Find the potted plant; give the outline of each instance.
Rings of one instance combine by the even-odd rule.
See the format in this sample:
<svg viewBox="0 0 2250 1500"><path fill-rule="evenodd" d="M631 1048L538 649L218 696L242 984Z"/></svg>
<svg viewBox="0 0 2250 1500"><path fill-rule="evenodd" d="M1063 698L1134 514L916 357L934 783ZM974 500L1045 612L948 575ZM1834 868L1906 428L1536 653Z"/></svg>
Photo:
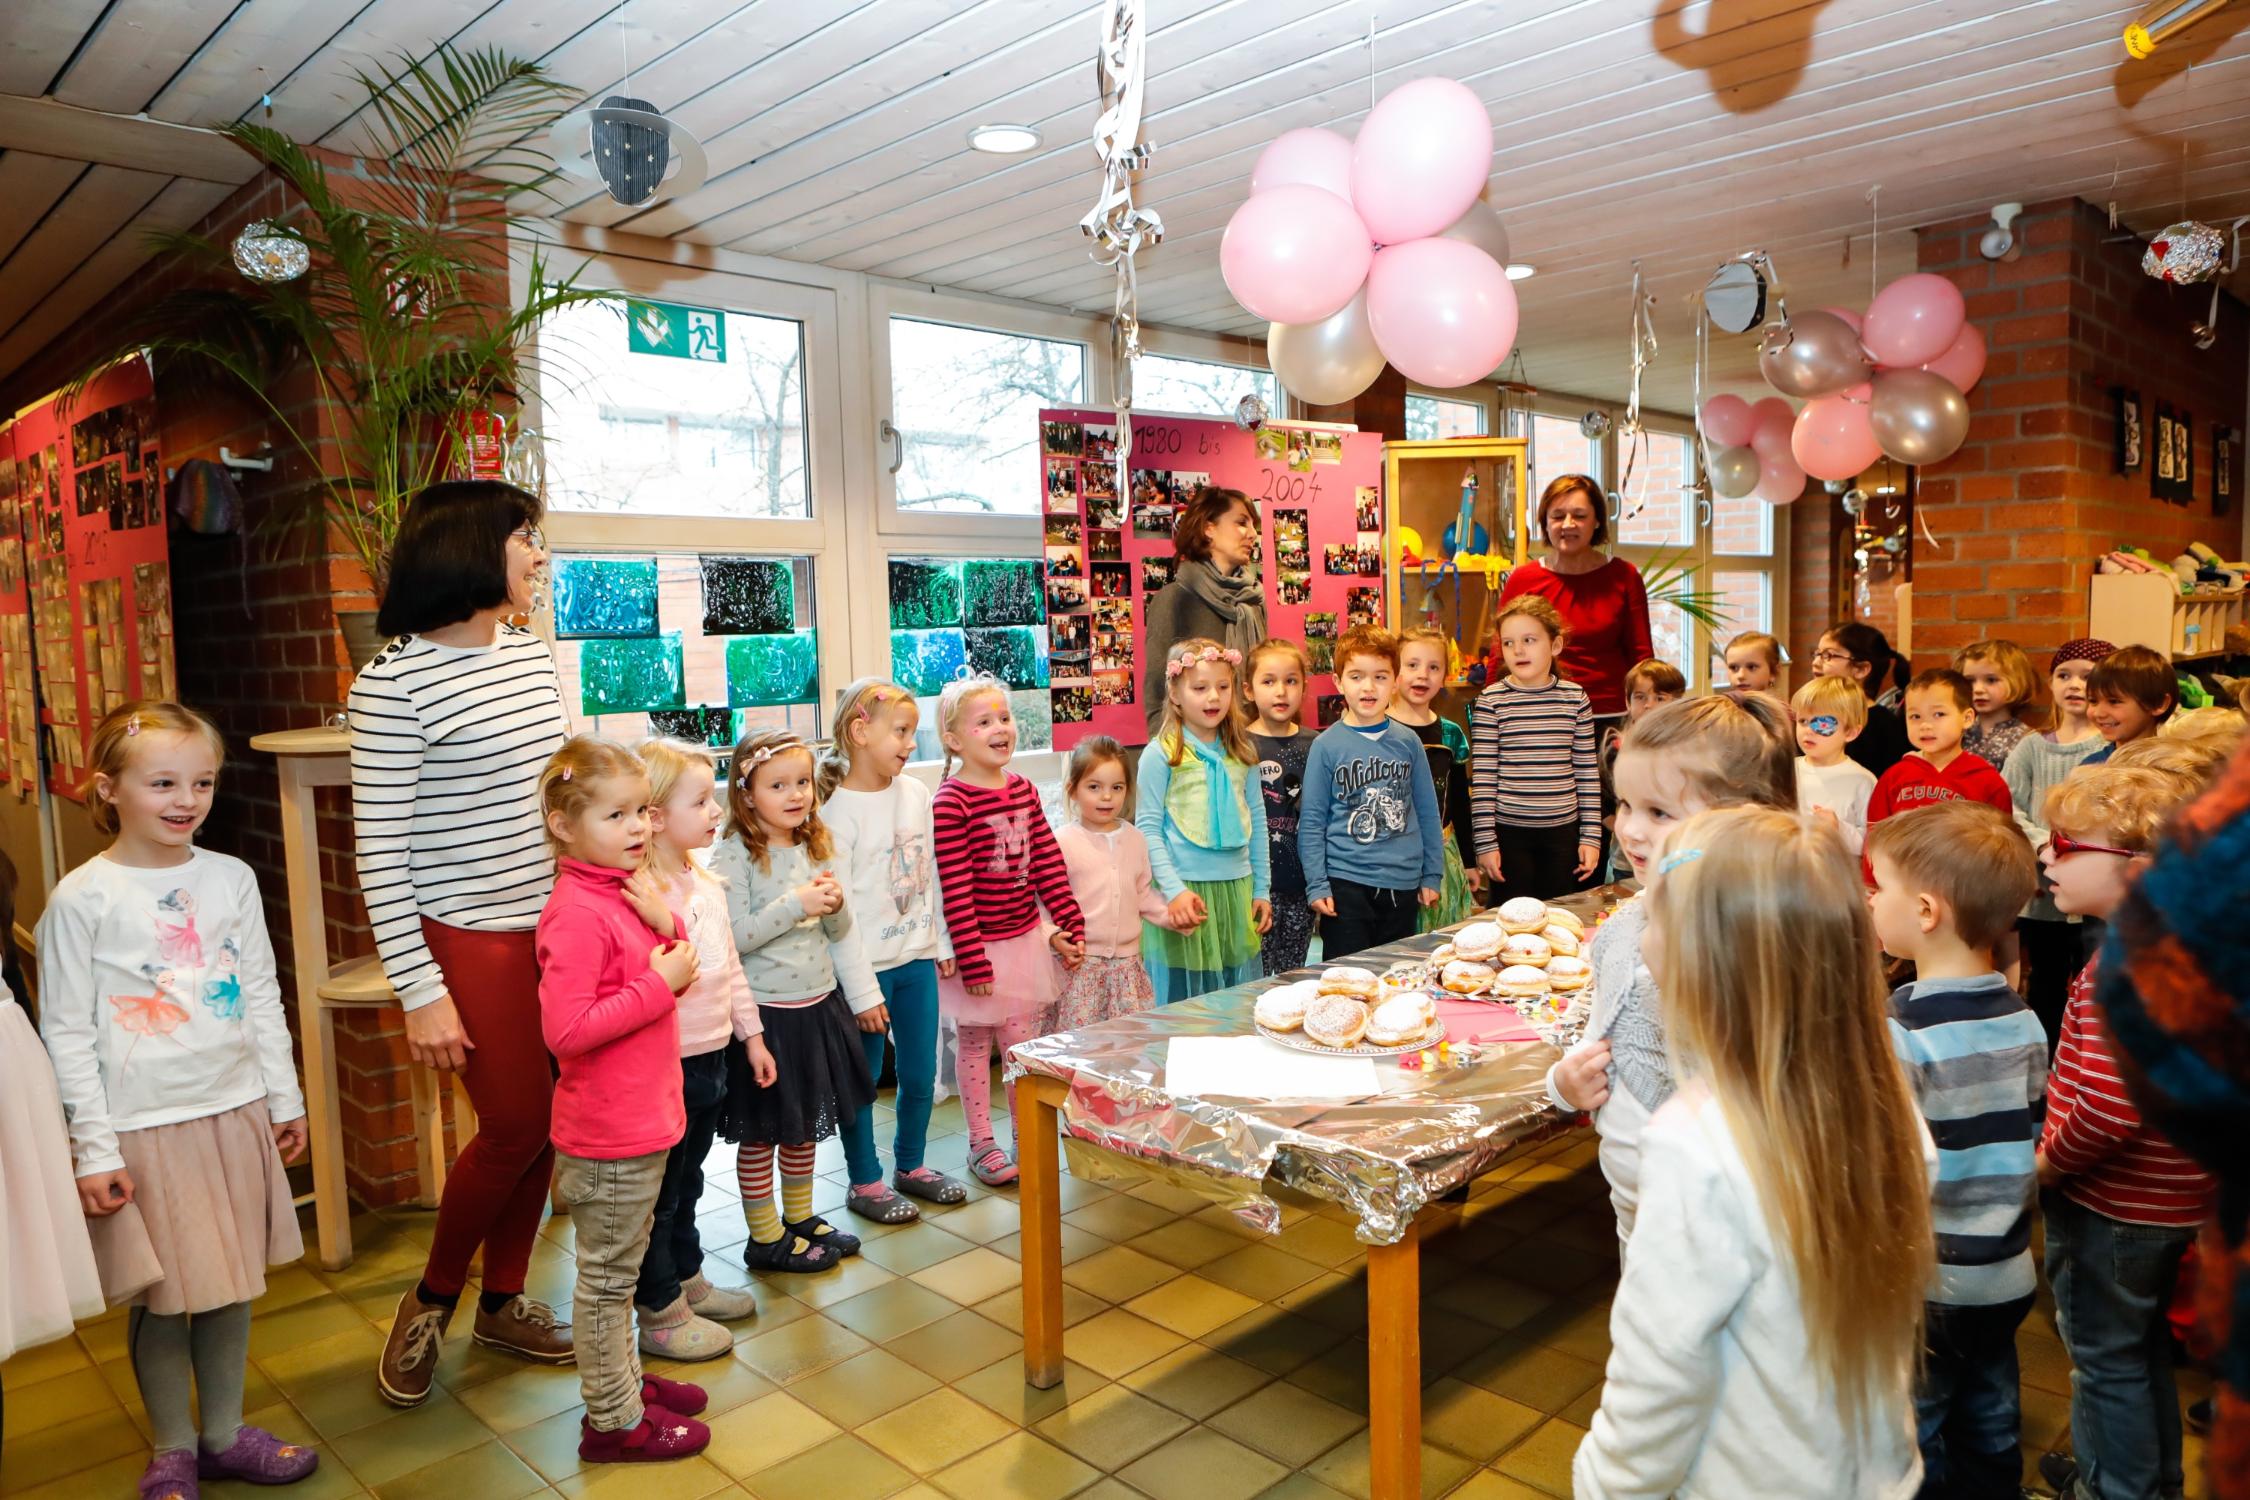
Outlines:
<svg viewBox="0 0 2250 1500"><path fill-rule="evenodd" d="M162 233L157 244L211 274L133 314L116 347L148 352L162 380L212 381L250 397L315 476L302 503L261 519L318 540L333 526L380 596L404 504L421 487L460 472L468 429L513 409L536 326L559 308L612 297L551 276L536 246L529 253L524 300L511 298L508 256L515 201L544 194L560 173L543 146L573 93L533 63L493 49L464 52L441 43L430 56L355 75L366 96L357 138L362 168L345 168L262 123L236 121L222 132L284 181L298 202L275 223L251 226L249 267L271 276L255 252L287 263L302 248L303 273L275 281L252 276L231 247L195 234ZM380 649L371 611L338 611L355 668ZM286 405L284 381L308 378L314 402Z"/></svg>

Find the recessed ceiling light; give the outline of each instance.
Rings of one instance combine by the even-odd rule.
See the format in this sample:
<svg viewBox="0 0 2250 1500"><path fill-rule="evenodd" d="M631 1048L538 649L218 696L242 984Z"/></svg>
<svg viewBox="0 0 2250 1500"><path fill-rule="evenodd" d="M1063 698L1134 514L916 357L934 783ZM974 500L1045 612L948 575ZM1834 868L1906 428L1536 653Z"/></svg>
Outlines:
<svg viewBox="0 0 2250 1500"><path fill-rule="evenodd" d="M1036 149L1042 143L1039 131L1032 126L1012 124L984 124L972 128L967 135L973 149L990 154L1009 155L1022 154Z"/></svg>
<svg viewBox="0 0 2250 1500"><path fill-rule="evenodd" d="M1530 278L1535 274L1535 267L1525 263L1510 263L1505 268L1505 274L1510 281L1520 281Z"/></svg>

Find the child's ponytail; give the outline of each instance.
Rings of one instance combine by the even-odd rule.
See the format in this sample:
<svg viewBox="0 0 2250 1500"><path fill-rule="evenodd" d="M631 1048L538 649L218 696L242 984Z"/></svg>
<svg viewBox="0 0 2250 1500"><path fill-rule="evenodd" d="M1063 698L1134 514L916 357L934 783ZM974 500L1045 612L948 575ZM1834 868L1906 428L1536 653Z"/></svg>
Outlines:
<svg viewBox="0 0 2250 1500"><path fill-rule="evenodd" d="M911 693L889 680L871 676L859 678L846 685L839 694L832 723L832 738L823 744L816 753L816 795L824 803L848 775L851 767L851 730L859 723L872 724L875 715L891 703L914 703Z"/></svg>

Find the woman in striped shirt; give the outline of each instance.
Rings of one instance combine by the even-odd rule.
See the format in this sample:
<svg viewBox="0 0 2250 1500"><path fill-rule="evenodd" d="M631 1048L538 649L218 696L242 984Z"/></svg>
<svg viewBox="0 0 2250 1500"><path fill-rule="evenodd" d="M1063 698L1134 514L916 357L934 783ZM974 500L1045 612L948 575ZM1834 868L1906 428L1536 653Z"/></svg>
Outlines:
<svg viewBox="0 0 2250 1500"><path fill-rule="evenodd" d="M358 871L381 964L402 1005L412 1061L455 1075L475 1106L480 1125L449 1176L422 1280L402 1297L377 1376L382 1395L397 1406L419 1405L428 1394L441 1342L480 1244L485 1250L475 1341L538 1363L569 1363L574 1354L567 1326L521 1292L551 1173L552 1066L542 1040L534 929L555 877L539 810L538 776L568 732L554 664L544 640L504 621L530 612L533 574L545 564L538 498L509 484L483 481L435 484L415 496L400 527L378 625L391 640L350 689L352 792Z"/></svg>
<svg viewBox="0 0 2250 1500"><path fill-rule="evenodd" d="M1529 594L1506 603L1497 622L1496 636L1507 673L1482 691L1472 706L1470 792L1472 831L1481 869L1493 886L1492 903L1525 895L1544 901L1575 891L1591 877L1600 854L1602 808L1593 716L1586 691L1556 675L1555 660L1565 635L1561 614L1544 598Z"/></svg>

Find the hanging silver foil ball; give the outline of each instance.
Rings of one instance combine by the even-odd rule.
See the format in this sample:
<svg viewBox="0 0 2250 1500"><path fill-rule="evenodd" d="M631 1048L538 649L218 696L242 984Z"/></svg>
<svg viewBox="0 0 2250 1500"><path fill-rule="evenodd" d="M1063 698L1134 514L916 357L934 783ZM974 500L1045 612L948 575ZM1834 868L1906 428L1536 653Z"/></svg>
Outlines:
<svg viewBox="0 0 2250 1500"><path fill-rule="evenodd" d="M232 242L231 253L235 268L247 278L264 283L284 283L304 274L309 264L309 250L302 240L279 229L268 221L260 220L247 225Z"/></svg>
<svg viewBox="0 0 2250 1500"><path fill-rule="evenodd" d="M1598 441L1608 434L1613 424L1610 414L1600 410L1589 410L1580 420L1578 426L1582 435L1589 440Z"/></svg>
<svg viewBox="0 0 2250 1500"><path fill-rule="evenodd" d="M2221 230L2197 221L2182 221L2167 227L2152 239L2141 261L2143 272L2156 279L2175 284L2193 284L2208 280L2217 270L2224 259L2225 235Z"/></svg>
<svg viewBox="0 0 2250 1500"><path fill-rule="evenodd" d="M1270 415L1265 402L1258 395L1245 395L1237 404L1234 415L1238 427L1244 430L1256 430L1264 424Z"/></svg>

